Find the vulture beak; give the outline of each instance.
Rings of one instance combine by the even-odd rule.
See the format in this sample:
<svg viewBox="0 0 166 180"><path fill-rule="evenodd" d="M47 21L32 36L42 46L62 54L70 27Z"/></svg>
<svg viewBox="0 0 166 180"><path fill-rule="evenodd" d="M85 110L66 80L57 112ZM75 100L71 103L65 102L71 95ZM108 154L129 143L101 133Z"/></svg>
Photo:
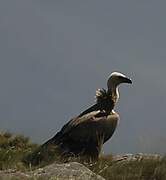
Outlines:
<svg viewBox="0 0 166 180"><path fill-rule="evenodd" d="M123 83L125 83L132 84L132 80L126 77L123 77Z"/></svg>

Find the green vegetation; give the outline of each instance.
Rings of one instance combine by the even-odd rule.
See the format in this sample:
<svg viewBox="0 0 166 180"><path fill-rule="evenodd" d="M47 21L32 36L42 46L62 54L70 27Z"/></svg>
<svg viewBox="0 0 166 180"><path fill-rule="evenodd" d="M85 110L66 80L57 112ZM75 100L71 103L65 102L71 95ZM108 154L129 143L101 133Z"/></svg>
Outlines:
<svg viewBox="0 0 166 180"><path fill-rule="evenodd" d="M36 168L45 166L54 162L61 163L64 161L59 157L61 157L57 150L58 149L54 146L50 145L45 147L40 146L35 149L34 151L30 151L25 154L22 159L22 162L24 162L24 165L28 167L31 166L31 168L36 169Z"/></svg>
<svg viewBox="0 0 166 180"><path fill-rule="evenodd" d="M111 157L104 157L100 159L100 161L88 168L90 169L94 172L100 175L106 179L115 180L162 180L166 180L166 158L164 157L160 159L154 158L149 159L143 158L139 160L126 160L117 162L113 160L111 160Z"/></svg>
<svg viewBox="0 0 166 180"><path fill-rule="evenodd" d="M8 132L4 132L6 133L0 133L0 170L9 169L13 169L26 170L26 168L22 161L22 159L26 154L35 151L33 150L37 148L37 145L30 142L28 138L21 135L14 135Z"/></svg>
<svg viewBox="0 0 166 180"><path fill-rule="evenodd" d="M105 179L116 180L148 180L152 179L159 180L166 180L166 157L160 158L144 158L144 156L137 160L125 160L117 161L110 155L108 156L101 157L99 161L95 163L87 163L83 162L83 164L97 174L102 175ZM33 159L38 160L39 157L36 157L37 153L40 149L40 146L37 145L30 142L29 139L21 135L14 135L10 133L6 132L7 133L0 133L0 170L13 169L24 171L28 171L32 169L31 165L28 161ZM42 166L52 162L55 160L60 161L59 156L54 154L55 150L50 148L49 150L44 149L41 156L45 155L46 163L43 162L39 165ZM71 161L76 160L75 158Z"/></svg>

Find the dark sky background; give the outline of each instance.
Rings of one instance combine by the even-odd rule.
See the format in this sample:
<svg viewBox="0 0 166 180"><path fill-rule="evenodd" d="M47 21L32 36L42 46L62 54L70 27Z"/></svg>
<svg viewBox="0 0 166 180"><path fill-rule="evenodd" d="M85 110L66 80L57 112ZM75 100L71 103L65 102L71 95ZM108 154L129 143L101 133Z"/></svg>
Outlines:
<svg viewBox="0 0 166 180"><path fill-rule="evenodd" d="M133 85L122 85L120 88L120 99L115 109L120 115L121 119L118 127L112 139L105 145L104 150L107 153L135 153L139 152L154 153L165 153L166 145L166 54L166 1L145 0L125 0L83 0L55 0L39 0L0 0L0 131L6 131L7 130L16 133L22 133L31 138L33 142L41 143L51 137L71 118L77 115L83 110L93 104L95 92L97 88L105 88L106 84L107 78L112 71L119 71L131 77L133 81Z"/></svg>

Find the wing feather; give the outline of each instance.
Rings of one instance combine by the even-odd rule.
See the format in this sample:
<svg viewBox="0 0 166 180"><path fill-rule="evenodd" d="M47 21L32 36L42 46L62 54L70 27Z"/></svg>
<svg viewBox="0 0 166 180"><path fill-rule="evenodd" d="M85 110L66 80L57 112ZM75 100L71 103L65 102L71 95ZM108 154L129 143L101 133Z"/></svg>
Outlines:
<svg viewBox="0 0 166 180"><path fill-rule="evenodd" d="M100 136L104 137L104 142L109 139L112 135L117 125L117 122L119 117L116 115L110 114L112 115L106 116L108 115L104 112L98 111L94 111L92 112L87 114L82 116L83 117L78 117L73 119L63 127L61 131L60 130L62 140L68 138L69 138L75 141L87 142L90 141L96 143L97 143L99 137L96 136Z"/></svg>

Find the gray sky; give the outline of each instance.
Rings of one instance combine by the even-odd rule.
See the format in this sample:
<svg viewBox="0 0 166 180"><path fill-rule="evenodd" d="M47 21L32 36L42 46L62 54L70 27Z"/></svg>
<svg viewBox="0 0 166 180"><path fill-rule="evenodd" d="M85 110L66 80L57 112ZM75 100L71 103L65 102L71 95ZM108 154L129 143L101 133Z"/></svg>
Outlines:
<svg viewBox="0 0 166 180"><path fill-rule="evenodd" d="M17 133L22 133L27 136L30 136L33 141L41 143L51 137L71 118L77 115L83 110L90 106L94 101L95 90L98 88L105 88L108 75L113 71L119 71L126 74L133 79L133 86L122 85L120 88L120 100L115 109L119 112L121 119L119 125L113 137L105 146L104 151L108 153L134 153L139 152L156 153L154 152L164 153L166 146L166 121L165 117L166 97L166 13L165 9L166 5L166 1L156 0L138 1L132 0L114 0L110 1L106 0L86 0L82 1L78 0L49 1L38 0L34 1L30 0L2 0L0 3L0 126L0 130L4 131L8 130Z"/></svg>

